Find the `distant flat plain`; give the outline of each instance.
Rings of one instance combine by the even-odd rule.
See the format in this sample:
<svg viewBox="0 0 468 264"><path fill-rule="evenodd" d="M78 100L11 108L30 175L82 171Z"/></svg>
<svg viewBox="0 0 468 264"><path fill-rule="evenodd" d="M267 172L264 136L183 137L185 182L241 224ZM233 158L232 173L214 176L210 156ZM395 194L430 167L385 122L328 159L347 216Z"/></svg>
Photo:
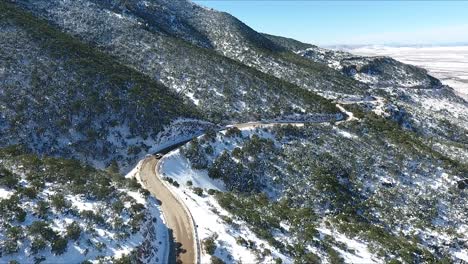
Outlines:
<svg viewBox="0 0 468 264"><path fill-rule="evenodd" d="M422 67L428 70L430 74L439 79L445 84L450 86L462 97L468 100L468 46L433 47L397 47L375 46L370 46L347 50L350 52L358 55L373 56L390 56L402 62Z"/></svg>

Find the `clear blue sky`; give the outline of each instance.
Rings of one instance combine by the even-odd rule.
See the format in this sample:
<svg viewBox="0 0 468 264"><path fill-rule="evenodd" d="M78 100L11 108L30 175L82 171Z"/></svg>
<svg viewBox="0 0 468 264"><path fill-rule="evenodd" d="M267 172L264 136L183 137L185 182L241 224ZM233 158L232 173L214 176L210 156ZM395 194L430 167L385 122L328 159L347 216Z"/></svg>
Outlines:
<svg viewBox="0 0 468 264"><path fill-rule="evenodd" d="M279 0L273 1L265 0L261 1L251 0L192 0L201 5L230 13L238 18L256 30L262 32L290 37L306 42L320 45L351 44L444 44L458 42L468 43L468 1L326 1L307 1Z"/></svg>

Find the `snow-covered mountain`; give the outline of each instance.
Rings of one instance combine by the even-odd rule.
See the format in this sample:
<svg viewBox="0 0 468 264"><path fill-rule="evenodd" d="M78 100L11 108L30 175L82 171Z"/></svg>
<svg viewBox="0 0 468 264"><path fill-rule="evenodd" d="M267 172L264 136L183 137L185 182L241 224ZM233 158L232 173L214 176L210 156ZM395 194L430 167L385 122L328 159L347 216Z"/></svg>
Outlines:
<svg viewBox="0 0 468 264"><path fill-rule="evenodd" d="M133 180L124 179L118 172L128 172L143 156L206 133L162 159L161 171L168 177L179 182L173 191L185 200L195 219L202 245L201 262L352 263L422 263L468 261L467 213L468 137L468 103L452 89L423 69L386 56L373 57L326 49L291 39L259 33L229 14L206 8L185 0L0 0L0 236L0 261L39 262L83 261L163 263L169 245L163 241L167 229L161 222L159 204ZM248 121L264 124L284 121L305 122L294 126L247 127L219 132L220 127Z"/></svg>
<svg viewBox="0 0 468 264"><path fill-rule="evenodd" d="M459 161L466 162L467 154L465 144L467 144L468 120L467 102L464 98L459 96L455 90L429 74L425 69L412 65L402 63L390 57L380 56L361 56L342 51L329 50L313 46L303 49L293 49L293 51L308 59L327 65L331 68L341 71L344 75L369 85L371 89L368 93L375 97L380 97L385 101L384 108L384 115L389 116L408 129L415 131L427 138L437 138L442 146L439 150ZM362 106L379 111L375 106L383 106L378 104L371 105L355 97L341 94L322 94L329 98L344 98L347 103L354 102Z"/></svg>

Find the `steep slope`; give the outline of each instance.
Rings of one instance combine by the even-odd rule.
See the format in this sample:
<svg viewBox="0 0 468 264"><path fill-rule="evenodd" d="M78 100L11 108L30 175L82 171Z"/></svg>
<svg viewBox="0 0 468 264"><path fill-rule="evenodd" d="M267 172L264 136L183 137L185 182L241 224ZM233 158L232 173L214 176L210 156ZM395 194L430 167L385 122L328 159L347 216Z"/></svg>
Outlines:
<svg viewBox="0 0 468 264"><path fill-rule="evenodd" d="M76 40L51 28L45 23L7 4L0 3L0 59L1 78L0 104L1 108L0 129L1 145L22 144L37 152L61 156L73 156L88 160L106 164L111 159L120 159L128 155L133 163L138 153L126 154L130 146L119 142L119 138L126 137L123 141L129 142L133 139L146 138L150 137L156 140L157 136L170 122L182 117L202 117L195 107L161 84L147 78L143 75L120 64L108 56L97 52Z"/></svg>
<svg viewBox="0 0 468 264"><path fill-rule="evenodd" d="M256 69L309 90L335 90L347 93L361 93L366 90L367 86L354 82L319 64L304 60L272 41L266 36L255 31L230 14L201 7L186 0L169 1L165 0L158 0L149 2L137 1L126 1L124 5L120 5L122 12L127 11L144 19L147 24L152 25L152 16L170 18L163 23L166 33L179 37L196 45L212 49L225 56L231 58ZM146 12L144 17L138 11L138 7L143 5ZM178 28L191 28L190 31L181 33ZM154 25L156 29L160 24L160 19ZM193 38L200 35L204 38ZM117 1L113 1L115 6ZM194 30L198 34L193 34Z"/></svg>
<svg viewBox="0 0 468 264"><path fill-rule="evenodd" d="M341 72L345 75L368 84L374 88L388 87L392 86L410 88L441 88L441 82L428 74L426 70L418 67L402 63L389 57L380 56L376 57L368 57L355 55L344 51L326 49L292 39L277 36L262 34L278 45L307 59L317 63L326 65Z"/></svg>
<svg viewBox="0 0 468 264"><path fill-rule="evenodd" d="M195 46L183 40L168 35L162 31L152 29L150 24L144 19L129 11L123 12L98 5L89 1L15 1L31 11L36 15L43 17L64 31L72 34L118 59L123 63L130 66L155 80L159 80L169 87L184 95L197 105L203 108L204 114L212 120L219 121L232 119L241 120L249 120L278 117L285 114L298 113L337 112L336 108L323 98L289 83L258 71L207 49ZM126 5L134 3L136 1L126 1Z"/></svg>
<svg viewBox="0 0 468 264"><path fill-rule="evenodd" d="M371 57L359 56L341 51L329 50L281 37L269 36L278 44L312 61L326 65L341 72L342 74L367 84L372 88L368 92L368 98L357 95L352 96L336 93L322 93L329 98L334 98L346 104L355 104L362 109L374 111L383 116L397 121L401 126L419 133L432 141L434 147L451 157L462 162L466 162L468 155L466 145L468 141L468 102L456 95L455 91L450 87L442 85L440 81L428 74L426 70L415 66L402 63L390 57ZM378 98L379 103L371 102L373 98Z"/></svg>
<svg viewBox="0 0 468 264"><path fill-rule="evenodd" d="M295 84L303 88L311 90L334 90L349 93L363 93L368 87L346 78L327 68L322 65L305 60L276 43L266 36L255 31L228 13L220 12L210 9L204 8L185 0L169 1L161 0L147 4L149 8L154 7L152 12L164 11L179 19L180 23L186 24L200 32L210 43L212 48L227 57L234 59L268 74Z"/></svg>
<svg viewBox="0 0 468 264"><path fill-rule="evenodd" d="M362 99L357 99L356 103L365 109L373 110L393 119L403 126L431 139L438 148L446 154L465 163L468 156L468 150L465 146L468 142L468 102L457 95L451 87L443 86L439 80L429 75L426 70L412 65L405 64L388 57L362 57L340 52L331 51L318 48L298 52L307 58L321 62L339 70L345 75L368 84L372 87L370 95L383 98L384 102L383 108L377 109L373 105L358 102ZM345 103L353 103L356 98L344 98Z"/></svg>
<svg viewBox="0 0 468 264"><path fill-rule="evenodd" d="M328 98L379 96L385 99L386 114L408 127L430 136L441 136L443 141L450 140L443 135L449 133L437 124L446 121L433 117L441 113L426 114L420 109L427 108L424 101L447 100L456 104L457 109L466 107L466 103L457 98L449 88L441 86L440 82L428 74L425 70L384 57L360 57L347 53L326 50L290 39L260 34L228 14L204 8L184 0L170 1L110 1L85 1L63 2L21 1L30 9L56 23L62 28L100 46L127 64L155 79L159 79L165 84L190 98L195 103L203 106L204 111L214 122L229 119L243 120L266 119L288 115L292 113L301 114L308 112L330 112L332 108L316 107L327 103L299 88L316 91ZM457 134L462 134L466 115L444 117L459 128ZM287 82L282 82L260 72L274 76ZM219 76L229 76L229 83ZM298 102L302 98L306 102ZM422 122L429 119L430 123Z"/></svg>
<svg viewBox="0 0 468 264"><path fill-rule="evenodd" d="M317 48L317 46L310 44L301 42L291 38L289 38L262 33L262 35L277 45L281 46L284 49L294 52L305 50L309 48Z"/></svg>
<svg viewBox="0 0 468 264"><path fill-rule="evenodd" d="M435 136L447 146L456 138L455 145L465 141L464 133L468 119L465 109L468 104L454 95L450 88L442 86L438 80L427 74L425 70L384 57L359 57L348 53L326 50L290 39L258 33L228 14L204 8L185 0L169 1L162 0L148 1L90 1L83 0L77 1L29 1L23 0L16 3L48 21L64 31L111 55L120 62L135 69L154 80L160 81L202 109L204 117L217 123L234 120L241 121L279 118L283 116L338 112L332 104L308 90L313 90L330 99L363 101L370 96L382 98L383 105L378 105L383 109L375 109L396 120L409 129L414 129L428 136ZM458 113L445 117L439 108L426 114L427 102L453 103ZM447 136L449 131L439 124L449 122L456 130L455 137ZM376 105L360 104L365 108L371 108Z"/></svg>

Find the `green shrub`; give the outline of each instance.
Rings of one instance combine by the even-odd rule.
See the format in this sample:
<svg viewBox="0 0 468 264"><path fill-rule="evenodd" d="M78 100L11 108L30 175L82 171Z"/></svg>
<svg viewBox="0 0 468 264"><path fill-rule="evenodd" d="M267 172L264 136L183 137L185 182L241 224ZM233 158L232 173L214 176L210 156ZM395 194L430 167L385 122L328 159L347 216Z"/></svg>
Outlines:
<svg viewBox="0 0 468 264"><path fill-rule="evenodd" d="M311 252L307 252L309 253L305 253L302 257L303 261L303 263L318 264L322 263L321 259L315 254ZM330 262L330 263L334 263L331 259Z"/></svg>
<svg viewBox="0 0 468 264"><path fill-rule="evenodd" d="M225 262L221 259L215 256L211 256L211 263L214 264L225 264Z"/></svg>
<svg viewBox="0 0 468 264"><path fill-rule="evenodd" d="M19 245L17 240L10 239L6 239L3 244L3 246L2 251L3 251L7 254L12 254L18 252L19 248Z"/></svg>
<svg viewBox="0 0 468 264"><path fill-rule="evenodd" d="M203 189L199 187L194 187L196 188L193 188L194 193L199 196L202 196L203 194Z"/></svg>
<svg viewBox="0 0 468 264"><path fill-rule="evenodd" d="M12 226L7 228L5 233L6 237L5 241L4 239L3 250L4 250L6 254L16 253L19 249L19 243L24 236L23 231L24 230L20 227Z"/></svg>
<svg viewBox="0 0 468 264"><path fill-rule="evenodd" d="M142 195L146 198L150 196L151 195L150 191L146 190L148 189L143 189L143 188L138 191L142 194L144 194Z"/></svg>
<svg viewBox="0 0 468 264"><path fill-rule="evenodd" d="M102 252L107 246L105 243L101 242L97 242L95 245L95 248L100 252Z"/></svg>
<svg viewBox="0 0 468 264"><path fill-rule="evenodd" d="M207 254L212 255L214 254L217 247L215 241L215 236L212 236L205 239L204 239L202 243L205 250Z"/></svg>
<svg viewBox="0 0 468 264"><path fill-rule="evenodd" d="M113 203L112 204L112 209L115 213L120 214L125 207L122 201L120 200L118 200Z"/></svg>
<svg viewBox="0 0 468 264"><path fill-rule="evenodd" d="M115 259L113 263L116 264L130 264L134 263L132 261L131 255L124 255L119 258L120 259Z"/></svg>
<svg viewBox="0 0 468 264"><path fill-rule="evenodd" d="M34 259L34 263L43 263L46 259L46 257L44 256L35 256Z"/></svg>
<svg viewBox="0 0 468 264"><path fill-rule="evenodd" d="M116 160L112 160L108 167L107 166L107 171L110 173L114 174L118 174L120 173L120 169L118 164Z"/></svg>
<svg viewBox="0 0 468 264"><path fill-rule="evenodd" d="M70 203L67 202L62 194L56 194L51 196L51 203L54 208L56 208L56 210L61 211L64 209L71 207Z"/></svg>
<svg viewBox="0 0 468 264"><path fill-rule="evenodd" d="M237 147L235 148L234 148L232 152L232 156L238 159L241 159L243 156L243 152L241 148Z"/></svg>
<svg viewBox="0 0 468 264"><path fill-rule="evenodd" d="M37 202L36 206L35 211L38 217L42 218L43 219L47 219L47 218L49 211L49 204L45 201L41 200Z"/></svg>
<svg viewBox="0 0 468 264"><path fill-rule="evenodd" d="M2 218L6 220L13 221L23 222L24 221L26 216L26 212L21 208L19 207L20 203L20 199L18 195L14 193L10 198L6 199L0 199L0 219Z"/></svg>
<svg viewBox="0 0 468 264"><path fill-rule="evenodd" d="M56 239L59 235L53 230L50 227L48 223L41 221L35 221L28 227L28 231L30 235L35 236L39 235L44 239L48 241L52 241Z"/></svg>
<svg viewBox="0 0 468 264"><path fill-rule="evenodd" d="M142 221L144 220L145 216L145 214L143 213L136 213L138 214L134 214L131 219L129 224L131 228L132 233L135 233L139 231L141 227Z"/></svg>
<svg viewBox="0 0 468 264"><path fill-rule="evenodd" d="M162 179L172 184L174 180L172 178L168 177L165 177Z"/></svg>
<svg viewBox="0 0 468 264"><path fill-rule="evenodd" d="M327 246L327 251L326 249L328 256L329 260L331 264L340 264L344 263L344 260L339 253L330 246Z"/></svg>
<svg viewBox="0 0 468 264"><path fill-rule="evenodd" d="M18 176L14 174L2 166L0 164L0 186L4 186L11 189L12 188L16 187L19 181Z"/></svg>
<svg viewBox="0 0 468 264"><path fill-rule="evenodd" d="M130 206L130 211L134 213L138 213L144 210L145 209L145 205L144 205L140 203L135 203Z"/></svg>
<svg viewBox="0 0 468 264"><path fill-rule="evenodd" d="M59 237L52 241L51 246L51 251L56 255L61 255L65 252L67 248L68 240L64 238L60 237Z"/></svg>
<svg viewBox="0 0 468 264"><path fill-rule="evenodd" d="M138 190L142 188L141 185L136 178L131 178L127 180L127 187L134 191Z"/></svg>
<svg viewBox="0 0 468 264"><path fill-rule="evenodd" d="M18 226L11 226L6 229L6 237L10 239L18 240L22 238L24 236L22 227Z"/></svg>
<svg viewBox="0 0 468 264"><path fill-rule="evenodd" d="M212 155L214 152L214 150L212 146L210 145L208 145L205 149L205 153L209 155Z"/></svg>
<svg viewBox="0 0 468 264"><path fill-rule="evenodd" d="M228 137L241 137L242 135L242 133L240 129L236 127L232 127L227 130L225 135Z"/></svg>
<svg viewBox="0 0 468 264"><path fill-rule="evenodd" d="M76 221L74 221L66 227L66 238L74 240L78 240L81 234L81 229L79 225Z"/></svg>
<svg viewBox="0 0 468 264"><path fill-rule="evenodd" d="M247 247L248 243L243 237L240 236L236 238L236 242L239 246L240 245Z"/></svg>
<svg viewBox="0 0 468 264"><path fill-rule="evenodd" d="M27 197L27 198L31 199L35 199L37 196L37 190L33 187L26 187L21 190L21 193Z"/></svg>
<svg viewBox="0 0 468 264"><path fill-rule="evenodd" d="M214 142L216 139L216 131L213 129L210 128L206 130L205 133L202 138L206 141L209 142Z"/></svg>
<svg viewBox="0 0 468 264"><path fill-rule="evenodd" d="M31 252L34 254L36 254L47 247L47 244L45 240L41 238L36 238L38 237L34 238L33 237L31 244Z"/></svg>
<svg viewBox="0 0 468 264"><path fill-rule="evenodd" d="M229 217L224 215L221 215L220 218L227 224L231 225L233 224L233 220Z"/></svg>
<svg viewBox="0 0 468 264"><path fill-rule="evenodd" d="M80 212L80 214L84 219L88 220L89 223L104 224L105 222L105 220L101 215L97 214L90 210L84 210Z"/></svg>
<svg viewBox="0 0 468 264"><path fill-rule="evenodd" d="M272 253L270 249L266 248L265 248L262 253L262 254L264 257L267 256L271 256Z"/></svg>
<svg viewBox="0 0 468 264"><path fill-rule="evenodd" d="M21 208L17 208L16 215L16 220L21 223L25 221L27 215L26 211L25 211Z"/></svg>

